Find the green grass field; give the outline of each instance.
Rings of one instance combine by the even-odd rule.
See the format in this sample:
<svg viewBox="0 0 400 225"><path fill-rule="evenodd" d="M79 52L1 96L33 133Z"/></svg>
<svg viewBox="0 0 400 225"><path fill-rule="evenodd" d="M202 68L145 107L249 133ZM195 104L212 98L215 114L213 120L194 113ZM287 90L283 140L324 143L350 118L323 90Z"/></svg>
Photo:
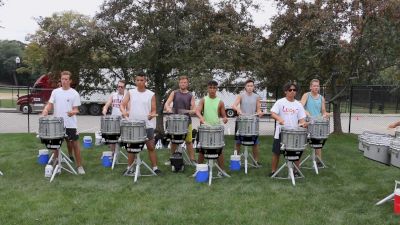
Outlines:
<svg viewBox="0 0 400 225"><path fill-rule="evenodd" d="M7 99L0 99L0 108L14 108L14 109L16 108L16 104L17 100Z"/></svg>
<svg viewBox="0 0 400 225"><path fill-rule="evenodd" d="M15 224L159 224L333 224L398 224L400 217L393 216L393 202L378 206L373 205L378 201L393 191L394 179L398 178L399 169L382 165L364 158L357 148L357 140L355 135L331 135L324 150L324 159L329 168L321 170L318 176L311 170L302 170L307 178L296 181L296 186L292 187L290 180L277 180L269 178L265 175L270 172L271 147L272 137L261 137L262 169L250 169L247 176L243 171L230 173L232 177L214 180L211 187L204 183L198 183L190 176L194 171L193 167L186 169L184 173L174 174L163 162L168 158L168 150L158 150L159 163L164 175L157 177L140 177L138 183L134 184L132 177L122 177L125 165L118 165L114 171L101 165L100 157L105 146L82 150L87 174L83 176L76 176L64 172L51 183L44 176L44 167L37 164L37 152L44 147L32 134L0 134L0 169L4 174L0 179L0 224L8 225ZM225 150L226 166L229 172L229 158L233 148L233 137L226 137L227 145ZM143 155L147 161L147 151Z"/></svg>

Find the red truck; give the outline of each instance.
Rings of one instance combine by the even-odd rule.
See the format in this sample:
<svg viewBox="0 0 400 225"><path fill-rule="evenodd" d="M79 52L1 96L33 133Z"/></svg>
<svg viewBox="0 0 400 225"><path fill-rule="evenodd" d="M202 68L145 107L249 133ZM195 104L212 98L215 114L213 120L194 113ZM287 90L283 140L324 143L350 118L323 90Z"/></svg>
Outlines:
<svg viewBox="0 0 400 225"><path fill-rule="evenodd" d="M49 75L42 75L37 79L32 88L29 95L19 96L17 100L17 105L16 110L25 113L34 113L32 112L40 113L49 100L52 90L58 87L58 84L50 79ZM81 114L100 115L102 108L107 100L107 99L111 92L104 93L103 91L99 91L88 95L81 96L81 105L79 108Z"/></svg>

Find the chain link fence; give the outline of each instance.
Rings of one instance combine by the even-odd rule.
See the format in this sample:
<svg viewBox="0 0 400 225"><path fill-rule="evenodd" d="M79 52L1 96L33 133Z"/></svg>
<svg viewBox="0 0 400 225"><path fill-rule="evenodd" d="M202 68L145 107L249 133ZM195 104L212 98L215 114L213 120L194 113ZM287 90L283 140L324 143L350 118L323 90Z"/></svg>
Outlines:
<svg viewBox="0 0 400 225"><path fill-rule="evenodd" d="M395 132L387 129L388 124L394 121L400 120L400 88L396 86L359 86L354 85L346 89L340 99L341 121L343 132L354 133L359 134L366 130L370 130L378 132L388 133ZM22 87L0 86L0 133L36 133L38 130L38 120L40 115L37 113L40 109L33 113L30 109L43 107L45 103L39 101L36 106L23 104L17 99L30 94L29 98L33 97L36 90L28 87ZM92 133L100 129L100 115L78 115L78 130L81 132ZM283 97L282 87L269 87L264 90L261 96L267 108L267 113L276 100ZM268 115L260 120L260 133L263 135L273 135L275 123ZM106 96L100 97L96 102L88 103L85 109L93 109L86 112L92 114L98 114L101 112L95 109L101 108L104 103L101 99L106 99ZM329 100L333 97L327 87L321 87L321 94L326 98L326 107L328 111L332 111L332 105ZM225 126L225 133L229 135L233 135L235 118L230 118L228 123ZM296 98L300 101L301 95L309 90L308 86L300 86ZM197 118L193 118L193 127L196 128L199 124ZM331 130L333 130L333 122L331 119ZM30 104L32 104L34 99L30 99ZM339 90L345 87L337 87ZM224 101L231 102L231 99ZM229 92L229 88L224 89Z"/></svg>

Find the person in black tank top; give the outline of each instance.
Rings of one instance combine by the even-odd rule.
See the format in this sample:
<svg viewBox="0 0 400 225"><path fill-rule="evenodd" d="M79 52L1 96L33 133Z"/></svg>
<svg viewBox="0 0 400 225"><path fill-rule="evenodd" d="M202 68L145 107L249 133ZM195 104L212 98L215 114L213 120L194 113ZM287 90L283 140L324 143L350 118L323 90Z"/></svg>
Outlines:
<svg viewBox="0 0 400 225"><path fill-rule="evenodd" d="M188 89L189 81L188 76L180 76L179 79L179 89L171 92L165 104L164 109L167 113L184 114L189 116L189 122L188 133L185 140L189 156L191 161L195 163L195 156L193 148L192 139L192 125L190 115L194 114L195 102L194 97ZM171 143L171 155L175 152L177 148L177 144ZM168 165L170 162L168 161L164 164ZM171 103L174 105L171 107Z"/></svg>

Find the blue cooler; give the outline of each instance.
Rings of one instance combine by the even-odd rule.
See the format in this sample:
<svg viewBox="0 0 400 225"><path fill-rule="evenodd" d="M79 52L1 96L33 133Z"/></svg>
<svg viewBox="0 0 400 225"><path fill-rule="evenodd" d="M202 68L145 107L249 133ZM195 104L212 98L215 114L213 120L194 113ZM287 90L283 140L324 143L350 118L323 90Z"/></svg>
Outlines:
<svg viewBox="0 0 400 225"><path fill-rule="evenodd" d="M196 167L196 177L195 175L196 182L200 182L199 183L203 182L207 182L209 177L208 169L208 165L206 164L197 164Z"/></svg>
<svg viewBox="0 0 400 225"><path fill-rule="evenodd" d="M83 147L86 148L91 148L92 146L92 137L90 136L84 136L83 139Z"/></svg>
<svg viewBox="0 0 400 225"><path fill-rule="evenodd" d="M231 155L230 166L230 170L233 171L239 171L241 167L240 163L240 159L241 159L240 155Z"/></svg>
<svg viewBox="0 0 400 225"><path fill-rule="evenodd" d="M104 151L101 158L102 162L102 165L105 167L111 167L112 165L112 152L110 151Z"/></svg>
<svg viewBox="0 0 400 225"><path fill-rule="evenodd" d="M49 159L49 151L46 149L41 149L43 150L39 150L38 159L39 160L37 160L40 165L46 165L48 163Z"/></svg>

